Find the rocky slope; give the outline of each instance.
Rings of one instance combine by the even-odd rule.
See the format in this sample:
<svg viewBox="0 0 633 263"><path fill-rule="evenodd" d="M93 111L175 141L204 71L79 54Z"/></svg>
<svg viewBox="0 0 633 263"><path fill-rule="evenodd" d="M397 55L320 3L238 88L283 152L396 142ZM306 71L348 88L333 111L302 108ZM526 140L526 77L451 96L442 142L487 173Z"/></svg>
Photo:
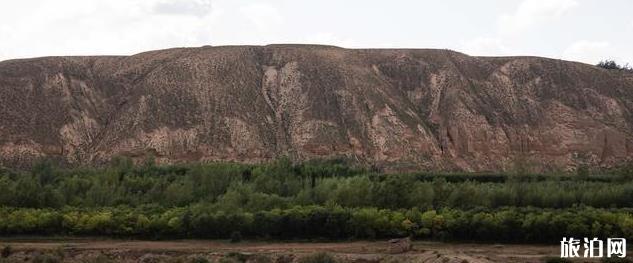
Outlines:
<svg viewBox="0 0 633 263"><path fill-rule="evenodd" d="M286 155L299 160L318 158L348 158L364 163L395 169L457 169L474 171L511 169L518 164L526 164L539 170L570 169L580 164L608 166L633 158L633 74L606 70L580 63L534 57L473 57L447 50L353 50L327 46L297 45L272 45L187 48L153 51L125 57L50 57L0 62L0 162L6 166L22 165L42 156L59 158L69 163L103 163L118 154L140 159L151 153L161 162L228 160L258 162Z"/></svg>

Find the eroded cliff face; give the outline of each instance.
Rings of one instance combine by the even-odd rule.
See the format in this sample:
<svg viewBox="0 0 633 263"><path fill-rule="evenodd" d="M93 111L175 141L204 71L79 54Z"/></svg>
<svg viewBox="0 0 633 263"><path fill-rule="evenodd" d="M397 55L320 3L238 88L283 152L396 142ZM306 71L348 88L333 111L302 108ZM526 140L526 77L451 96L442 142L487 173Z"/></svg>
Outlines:
<svg viewBox="0 0 633 263"><path fill-rule="evenodd" d="M518 160L527 160L539 170L571 169L581 163L610 167L633 157L633 74L605 70L579 63L532 57L483 58L444 50L351 50L325 46L290 45L191 48L154 51L127 57L52 57L0 62L0 162L6 166L21 165L41 156L56 157L71 163L93 164L105 162L115 155L125 155L140 159L150 152L161 162L190 162L216 160L259 162L285 155L298 160L341 157L398 170L422 169L499 170L511 169Z"/></svg>

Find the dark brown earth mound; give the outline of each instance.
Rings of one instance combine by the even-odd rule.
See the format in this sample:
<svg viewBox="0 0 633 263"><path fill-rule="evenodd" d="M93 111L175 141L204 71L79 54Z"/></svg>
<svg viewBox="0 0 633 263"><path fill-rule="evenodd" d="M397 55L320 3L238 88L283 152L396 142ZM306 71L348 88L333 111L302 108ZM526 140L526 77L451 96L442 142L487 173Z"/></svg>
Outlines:
<svg viewBox="0 0 633 263"><path fill-rule="evenodd" d="M151 152L161 162L227 160L259 162L285 155L297 160L317 158L348 158L363 163L399 169L419 169L508 170L518 163L529 163L542 170L569 169L581 164L611 166L633 157L633 74L606 70L585 64L535 57L473 57L447 50L353 50L327 46L292 45L186 48L154 51L126 57L51 57L0 62L0 162L6 166L20 165L44 156L62 159L70 163L92 164L105 162L115 155L125 155L140 159Z"/></svg>

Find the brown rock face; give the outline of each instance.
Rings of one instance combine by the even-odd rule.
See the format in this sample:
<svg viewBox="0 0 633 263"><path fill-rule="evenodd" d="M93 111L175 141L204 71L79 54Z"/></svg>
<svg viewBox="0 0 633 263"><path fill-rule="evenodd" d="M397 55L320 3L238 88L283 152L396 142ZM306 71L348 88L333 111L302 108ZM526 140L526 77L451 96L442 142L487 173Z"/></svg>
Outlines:
<svg viewBox="0 0 633 263"><path fill-rule="evenodd" d="M476 171L510 169L517 160L527 160L541 170L572 168L580 163L608 166L633 158L633 74L603 70L586 64L534 57L473 57L447 50L351 50L325 46L289 45L186 48L154 51L127 57L51 57L0 62L0 162L6 166L21 165L41 156L56 157L71 163L101 163L118 154L141 158L150 151L162 162L225 160L259 162L285 155L298 160L343 157L396 169L458 169Z"/></svg>

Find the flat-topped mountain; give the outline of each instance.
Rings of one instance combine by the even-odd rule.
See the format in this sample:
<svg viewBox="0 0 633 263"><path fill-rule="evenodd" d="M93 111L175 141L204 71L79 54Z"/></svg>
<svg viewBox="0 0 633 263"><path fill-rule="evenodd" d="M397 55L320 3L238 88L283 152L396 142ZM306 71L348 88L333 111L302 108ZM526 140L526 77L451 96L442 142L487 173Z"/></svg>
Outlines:
<svg viewBox="0 0 633 263"><path fill-rule="evenodd" d="M140 160L152 153L160 162L191 162L219 160L258 162L286 156L297 160L343 158L393 169L507 170L519 163L526 163L540 170L570 169L581 164L610 166L633 158L633 74L607 70L585 64L537 57L474 57L446 50L386 49L346 49L328 46L298 45L272 45L268 46L231 46L171 49L148 52L130 56L72 57L48 57L0 62L0 165L20 166L44 156L63 160L71 164L100 164L119 154Z"/></svg>

